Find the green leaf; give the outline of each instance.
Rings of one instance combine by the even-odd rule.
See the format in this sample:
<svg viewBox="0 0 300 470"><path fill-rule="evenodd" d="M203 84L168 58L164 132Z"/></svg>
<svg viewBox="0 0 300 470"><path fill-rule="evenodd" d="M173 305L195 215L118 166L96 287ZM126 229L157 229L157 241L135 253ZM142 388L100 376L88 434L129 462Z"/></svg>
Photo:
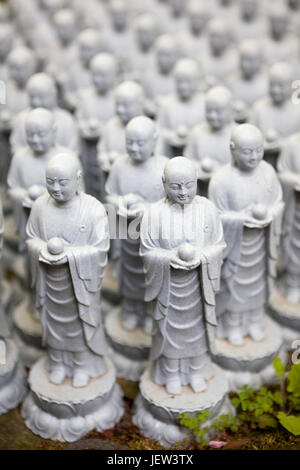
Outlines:
<svg viewBox="0 0 300 470"><path fill-rule="evenodd" d="M259 416L257 420L259 428L261 429L270 428L277 428L278 426L278 421L273 416L266 414L262 414L264 415Z"/></svg>
<svg viewBox="0 0 300 470"><path fill-rule="evenodd" d="M289 392L300 396L300 363L298 364L293 364L289 373L288 374L288 382L287 391Z"/></svg>
<svg viewBox="0 0 300 470"><path fill-rule="evenodd" d="M273 365L276 374L280 381L281 380L285 377L284 376L285 367L283 364L280 358L279 357L275 357L273 361Z"/></svg>
<svg viewBox="0 0 300 470"><path fill-rule="evenodd" d="M300 436L300 416L291 415L289 416L282 412L278 412L277 416L282 426L295 436Z"/></svg>

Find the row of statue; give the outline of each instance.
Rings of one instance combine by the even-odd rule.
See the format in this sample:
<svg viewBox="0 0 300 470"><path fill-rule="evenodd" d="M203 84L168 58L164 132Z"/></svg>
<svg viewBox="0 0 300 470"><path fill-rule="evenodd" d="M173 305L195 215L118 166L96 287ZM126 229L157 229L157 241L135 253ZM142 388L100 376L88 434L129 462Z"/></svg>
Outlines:
<svg viewBox="0 0 300 470"><path fill-rule="evenodd" d="M129 0L27 0L12 0L0 9L0 155L2 203L0 233L4 270L14 274L22 298L15 306L13 288L3 279L0 318L0 415L22 403L21 413L27 427L42 437L62 441L75 441L94 428L100 431L113 427L123 416L124 406L118 378L140 382L140 393L135 401L132 420L144 435L168 447L186 437L187 431L179 425L178 418L184 412L197 415L202 410L210 411L210 419L233 411L227 392L247 384L257 388L274 382L273 359L278 355L287 361L287 352L300 337L300 107L297 77L300 56L299 21L300 2L243 0ZM31 370L27 379L24 365ZM10 303L5 300L12 289Z"/></svg>

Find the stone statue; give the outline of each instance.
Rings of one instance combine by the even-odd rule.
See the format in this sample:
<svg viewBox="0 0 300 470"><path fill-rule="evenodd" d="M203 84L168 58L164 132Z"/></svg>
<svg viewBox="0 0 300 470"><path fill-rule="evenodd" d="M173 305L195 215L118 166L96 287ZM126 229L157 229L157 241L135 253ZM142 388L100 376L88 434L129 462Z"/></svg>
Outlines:
<svg viewBox="0 0 300 470"><path fill-rule="evenodd" d="M232 91L235 102L234 108L237 108L236 114L238 119L242 116L243 120L248 120L250 111L255 102L265 97L268 92L268 77L263 68L263 57L260 42L250 39L242 42L239 47L239 63L240 69L238 73L230 77L228 81L228 85Z"/></svg>
<svg viewBox="0 0 300 470"><path fill-rule="evenodd" d="M240 0L238 6L239 10L238 14L238 18L235 25L233 34L236 41L238 43L243 40L248 39L262 38L266 36L268 32L267 23L265 16L261 14L261 0Z"/></svg>
<svg viewBox="0 0 300 470"><path fill-rule="evenodd" d="M141 255L143 259L146 276L146 302L152 302L152 311L154 324L152 345L150 358L153 362L152 379L156 384L165 386L168 393L173 395L180 394L182 385L190 385L195 393L203 392L207 387L206 381L213 376L210 350L213 346L216 324L214 296L218 288L224 248L223 229L216 209L207 199L196 196L197 184L197 172L195 163L183 157L176 157L167 163L164 173L165 198L150 206L143 218L141 228Z"/></svg>
<svg viewBox="0 0 300 470"><path fill-rule="evenodd" d="M0 306L0 398L0 415L18 406L24 396L26 389L26 378L24 366L20 363L17 349L13 341L10 337L10 332L7 317L1 297ZM2 259L4 224L4 220L1 200L0 202L0 254Z"/></svg>
<svg viewBox="0 0 300 470"><path fill-rule="evenodd" d="M173 72L176 88L176 93L171 95L164 100L160 108L157 121L159 130L159 135L158 152L169 157L172 157L179 153L182 153L183 147L185 146L189 130L204 119L204 97L202 93L198 91L199 87L200 71L197 63L194 59L181 59L177 62Z"/></svg>
<svg viewBox="0 0 300 470"><path fill-rule="evenodd" d="M124 81L115 90L115 108L116 116L109 120L103 128L102 137L98 145L98 158L100 167L104 172L108 174L113 163L122 155L126 154L126 147L125 128L129 121L135 117L144 114L144 95L142 87L134 81Z"/></svg>
<svg viewBox="0 0 300 470"><path fill-rule="evenodd" d="M145 77L144 82L144 86L146 97L145 107L148 115L154 117L156 116L161 105L163 98L172 93L175 92L175 87L174 78L172 72L174 66L178 58L178 48L175 39L170 35L161 35L156 41L154 47L154 51L156 55L156 66L153 71L149 70L149 76Z"/></svg>
<svg viewBox="0 0 300 470"><path fill-rule="evenodd" d="M113 206L119 217L119 225L120 253L120 276L121 310L117 315L118 321L123 326L117 329L113 327L115 313L108 315L106 325L107 334L113 349L112 353L118 376L132 380L138 380L145 367L145 362L148 358L150 350L152 323L152 318L148 304L143 301L146 287L142 260L139 254L140 242L139 232L141 217L149 204L162 198L164 194L162 181L163 169L168 160L164 157L154 155L157 137L154 121L146 117L140 116L131 120L126 127L126 141L127 155L122 156L113 164L106 186L107 202ZM116 338L116 330L122 338L121 342ZM130 340L136 335L136 341ZM122 344L128 346L122 348ZM137 346L138 338L140 342Z"/></svg>
<svg viewBox="0 0 300 470"><path fill-rule="evenodd" d="M97 158L97 142L101 139L104 126L114 116L115 108L113 92L117 79L117 63L115 59L112 55L106 53L102 53L95 56L92 60L90 66L92 78L93 86L81 92L79 95L78 105L76 111L76 116L81 136L81 158L83 163L86 188L88 193L99 199L103 198L103 184L99 179L101 176Z"/></svg>
<svg viewBox="0 0 300 470"><path fill-rule="evenodd" d="M290 27L290 15L286 5L282 2L276 2L269 11L270 33L269 38L266 38L263 44L264 53L267 63L271 65L277 62L281 62L282 61L290 63L298 59L299 55L299 41L298 34L294 34L289 31Z"/></svg>
<svg viewBox="0 0 300 470"><path fill-rule="evenodd" d="M63 98L68 109L73 110L77 107L78 101L78 92L88 88L92 85L92 80L90 70L90 62L95 55L100 52L101 45L100 34L97 30L87 29L80 32L77 38L79 60L75 62L68 72L63 84L62 85L62 90Z"/></svg>
<svg viewBox="0 0 300 470"><path fill-rule="evenodd" d="M56 134L57 144L75 152L78 152L78 130L74 119L69 112L57 106L57 96L55 83L51 76L44 73L39 73L32 76L28 81L26 87L29 99L29 107L16 116L13 123L10 139L11 147L14 152L26 145L26 141L25 124L27 117L31 110L38 108L44 108L50 110L53 114L56 126Z"/></svg>
<svg viewBox="0 0 300 470"><path fill-rule="evenodd" d="M32 369L29 378L30 392L23 404L22 412L26 425L34 432L44 437L66 441L76 440L95 427L99 430L111 428L123 413L120 392L115 386L114 372L110 362L106 360L106 343L102 323L100 303L100 291L109 245L108 219L103 205L93 197L81 192L81 171L78 159L74 156L68 153L55 155L48 163L46 170L46 182L48 193L37 199L32 208L27 227L27 243L31 266L32 277L36 295L36 305L39 310L43 329L43 338L46 349L46 357L37 362ZM39 400L33 398L38 394ZM77 388L83 389L77 392ZM71 407L72 413L68 412Z"/></svg>
<svg viewBox="0 0 300 470"><path fill-rule="evenodd" d="M169 34L177 34L187 29L187 18L186 16L187 0L166 0L168 8L168 14L166 18L164 18L165 22L164 21L163 27L164 31Z"/></svg>
<svg viewBox="0 0 300 470"><path fill-rule="evenodd" d="M192 0L188 3L186 12L188 20L188 28L185 29L180 36L178 42L180 47L181 53L184 57L190 57L195 59L202 53L207 50L207 42L205 32L207 24L211 17L212 13L210 6L204 2L200 2L197 0Z"/></svg>
<svg viewBox="0 0 300 470"><path fill-rule="evenodd" d="M265 147L268 152L271 149L280 149L284 143L284 139L299 131L300 125L300 110L297 104L293 103L291 98L292 92L292 69L287 63L276 63L271 68L269 72L269 97L263 98L257 101L253 107L250 119L251 123L257 126L263 132L265 139Z"/></svg>
<svg viewBox="0 0 300 470"><path fill-rule="evenodd" d="M237 72L238 68L238 56L236 48L232 47L231 43L232 41L228 24L222 19L216 18L209 21L207 27L208 46L208 51L202 54L200 53L198 57L199 61L202 66L205 77L205 80L208 86L214 86L220 84L226 84L229 76Z"/></svg>
<svg viewBox="0 0 300 470"><path fill-rule="evenodd" d="M15 40L14 35L14 30L10 24L1 23L0 26L0 80L5 81L8 79L8 67L7 60L8 56L12 49L14 45Z"/></svg>
<svg viewBox="0 0 300 470"><path fill-rule="evenodd" d="M222 272L221 290L217 297L217 314L219 318L217 333L218 337L225 338L234 346L244 345L244 337L249 336L254 342L261 342L265 337L265 313L266 305L276 274L277 254L281 230L281 220L283 208L281 187L275 172L271 165L262 160L264 152L262 133L256 127L249 124L245 124L235 128L233 132L230 146L232 153L232 162L219 170L211 180L209 188L209 198L219 209L223 223L225 239L227 246Z"/></svg>
<svg viewBox="0 0 300 470"><path fill-rule="evenodd" d="M198 177L203 186L201 193L206 196L207 188L207 184L213 173L221 166L225 165L231 160L230 145L231 134L234 126L232 104L232 95L230 91L224 87L219 86L209 90L205 97L205 109L206 121L194 127L189 136L186 147L183 155L192 159L198 164Z"/></svg>

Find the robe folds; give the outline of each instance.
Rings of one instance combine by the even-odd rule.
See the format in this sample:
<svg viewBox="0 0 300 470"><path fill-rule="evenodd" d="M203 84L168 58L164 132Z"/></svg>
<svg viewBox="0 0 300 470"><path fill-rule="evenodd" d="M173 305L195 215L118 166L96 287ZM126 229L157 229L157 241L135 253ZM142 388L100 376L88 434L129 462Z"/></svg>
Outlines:
<svg viewBox="0 0 300 470"><path fill-rule="evenodd" d="M62 238L66 248L67 262L69 277L66 271L66 264L57 267L58 271L66 274L65 278L61 276L61 289L52 289L51 294L56 296L50 306L55 309L55 303L60 304L64 302L71 306L69 317L76 313L81 325L86 345L94 354L102 356L106 354L106 343L102 323L100 304L100 289L105 267L107 262L107 254L109 247L108 219L104 207L96 199L84 193L79 193L79 208L68 213L67 224L58 224L54 227L48 220L53 220L53 214L62 210L48 194L41 196L33 205L27 227L27 241L32 277L32 283L36 290L36 306L40 314L44 336L44 344L48 344L47 333L48 335L47 321L51 326L51 313L48 299L47 282L51 282L54 267L44 263L40 257L40 251L51 238L56 237ZM61 310L59 306L57 312L57 316L61 315ZM68 298L62 298L64 290ZM64 344L61 344L61 350L64 350ZM77 308L74 313L74 304ZM63 318L58 319L63 322ZM71 286L68 285L71 280Z"/></svg>
<svg viewBox="0 0 300 470"><path fill-rule="evenodd" d="M227 247L222 271L220 292L217 297L217 316L227 311L243 312L263 308L274 285L276 274L276 267L281 230L283 207L281 186L274 170L268 163L262 161L255 170L250 173L241 171L230 163L217 172L211 181L209 188L209 198L219 210L224 229L224 234ZM269 223L265 228L247 227L244 222L247 211L255 204L262 204L268 208Z"/></svg>
<svg viewBox="0 0 300 470"><path fill-rule="evenodd" d="M221 221L214 205L205 198L196 195L192 203L183 207L172 203L166 198L152 204L143 217L141 227L141 244L140 253L143 259L146 282L145 302L152 302L152 313L154 321L153 339L150 359L157 360L161 356L171 357L174 352L174 346L168 355L167 341L173 344L177 343L176 338L178 330L185 343L181 357L177 355L177 359L194 358L194 341L196 337L200 342L198 353L204 352L208 349L213 353L214 347L215 328L217 324L215 312L215 295L219 288L220 273L225 245ZM172 256L176 254L179 246L186 242L190 243L201 256L201 265L192 271L176 270L170 266ZM202 333L203 327L205 331L204 337ZM189 321L185 324L187 315Z"/></svg>
<svg viewBox="0 0 300 470"><path fill-rule="evenodd" d="M0 300L0 341L1 343L1 338L4 338L9 336L10 334L9 327L5 310L4 310L1 299ZM0 201L0 260L2 257L3 244L4 228L4 220L2 206L1 199Z"/></svg>

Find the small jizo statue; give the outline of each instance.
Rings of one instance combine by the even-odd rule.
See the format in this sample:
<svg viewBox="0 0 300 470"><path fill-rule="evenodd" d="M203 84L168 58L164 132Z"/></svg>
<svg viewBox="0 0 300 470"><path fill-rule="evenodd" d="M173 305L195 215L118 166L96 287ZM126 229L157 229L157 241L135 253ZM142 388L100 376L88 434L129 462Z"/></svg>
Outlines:
<svg viewBox="0 0 300 470"><path fill-rule="evenodd" d="M263 160L264 151L262 134L257 127L248 124L244 124L235 128L232 134L231 142L232 162L220 169L211 180L209 188L209 197L219 210L223 224L225 240L227 244L222 272L221 290L217 297L217 313L219 320L217 335L222 338L226 338L233 345L238 346L244 344L244 338L248 336L255 342L263 340L265 336L264 325L265 307L276 276L276 267L281 229L281 222L283 207L281 187L277 176L272 166Z"/></svg>
<svg viewBox="0 0 300 470"><path fill-rule="evenodd" d="M146 117L140 116L131 120L126 127L126 145L128 154L119 158L112 167L106 186L107 196L107 202L113 204L118 212L119 217L123 219L127 228L133 220L136 220L136 233L132 236L129 229L127 238L121 240L121 263L120 270L122 303L121 316L125 329L133 330L141 325L147 333L151 333L152 325L152 319L149 313L149 305L144 302L145 286L145 279L142 261L139 254L140 243L138 222L149 204L162 198L164 194L162 180L163 170L167 161L166 157L154 156L157 137L154 121Z"/></svg>
<svg viewBox="0 0 300 470"><path fill-rule="evenodd" d="M90 378L100 376L107 370L103 357L106 352L106 346L102 323L100 304L100 290L109 247L108 219L103 205L93 197L81 192L81 171L78 159L71 154L58 154L49 161L46 171L46 182L48 193L41 196L33 205L27 227L27 243L31 265L33 283L36 293L36 305L39 310L43 329L43 337L47 355L47 367L50 381L55 384L61 384L66 377L71 377L74 388L87 386Z"/></svg>
<svg viewBox="0 0 300 470"><path fill-rule="evenodd" d="M151 205L143 217L141 227L141 247L140 252L143 259L146 276L146 289L145 300L152 303L153 326L152 343L150 358L153 362L152 371L152 380L157 384L165 386L169 394L180 394L182 385L190 385L195 393L206 389L206 382L213 374L210 352L214 349L214 334L217 323L215 313L215 294L219 287L220 273L225 245L221 221L214 205L206 199L196 195L197 187L197 169L195 163L184 157L175 157L169 161L165 167L163 179L166 197Z"/></svg>

